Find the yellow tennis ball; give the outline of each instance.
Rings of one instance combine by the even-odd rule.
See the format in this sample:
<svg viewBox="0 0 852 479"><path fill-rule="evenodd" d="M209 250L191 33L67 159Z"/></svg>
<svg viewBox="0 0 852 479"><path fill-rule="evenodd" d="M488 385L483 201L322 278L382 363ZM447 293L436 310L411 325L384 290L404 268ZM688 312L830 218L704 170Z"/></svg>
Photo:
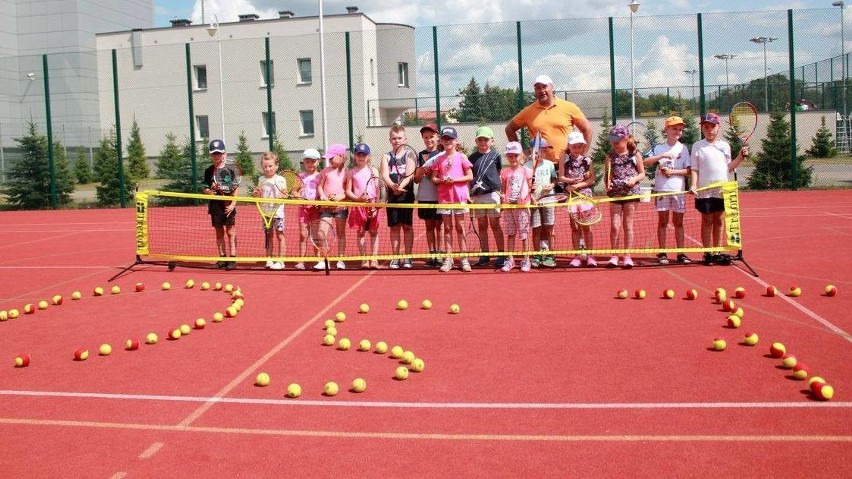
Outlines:
<svg viewBox="0 0 852 479"><path fill-rule="evenodd" d="M49 305L47 301L43 300L38 302L38 309L40 310L44 310L48 308Z"/></svg>
<svg viewBox="0 0 852 479"><path fill-rule="evenodd" d="M63 297L60 295L54 295L52 298L52 303L55 305L61 305L63 302Z"/></svg>
<svg viewBox="0 0 852 479"><path fill-rule="evenodd" d="M344 350L349 350L351 346L351 341L347 338L341 338L338 342L338 349L341 350L346 351Z"/></svg>
<svg viewBox="0 0 852 479"><path fill-rule="evenodd" d="M375 350L376 353L383 354L387 352L388 348L388 347L387 343L383 341L380 341L376 343Z"/></svg>
<svg viewBox="0 0 852 479"><path fill-rule="evenodd" d="M402 353L401 361L406 364L410 364L415 358L416 357L413 352L409 351L404 351L403 355Z"/></svg>
<svg viewBox="0 0 852 479"><path fill-rule="evenodd" d="M335 323L334 320L329 319L324 322L324 328L326 329L330 328L335 327Z"/></svg>
<svg viewBox="0 0 852 479"><path fill-rule="evenodd" d="M300 396L302 392L302 389L300 385L295 383L293 383L287 386L287 396L292 398L296 398Z"/></svg>
<svg viewBox="0 0 852 479"><path fill-rule="evenodd" d="M326 335L331 335L329 336L335 337L338 333L337 329L334 327L330 327L326 329Z"/></svg>
<svg viewBox="0 0 852 479"><path fill-rule="evenodd" d="M213 286L213 288L214 290L219 291L223 289L223 286L221 282L215 282Z"/></svg>
<svg viewBox="0 0 852 479"><path fill-rule="evenodd" d="M797 297L801 295L802 291L800 287L795 286L791 286L788 291L788 296L795 297Z"/></svg>
<svg viewBox="0 0 852 479"><path fill-rule="evenodd" d="M359 343L359 350L364 351L369 351L371 348L371 342L367 339L362 339Z"/></svg>
<svg viewBox="0 0 852 479"><path fill-rule="evenodd" d="M713 341L712 345L714 349L718 351L722 351L726 349L727 345L725 340L720 338L715 338Z"/></svg>
<svg viewBox="0 0 852 479"><path fill-rule="evenodd" d="M352 381L352 390L357 393L360 393L365 391L367 386L366 381L362 378L357 378Z"/></svg>
<svg viewBox="0 0 852 479"><path fill-rule="evenodd" d="M621 289L623 290L619 290L616 295L618 299L624 299L628 298L629 294L627 290Z"/></svg>
<svg viewBox="0 0 852 479"><path fill-rule="evenodd" d="M162 285L162 290L167 291L171 289L171 284L168 282L164 282Z"/></svg>
<svg viewBox="0 0 852 479"><path fill-rule="evenodd" d="M82 297L82 293L79 291L74 291L71 295L72 300L80 300Z"/></svg>
<svg viewBox="0 0 852 479"><path fill-rule="evenodd" d="M747 345L752 346L757 344L759 340L759 337L757 333L752 332L750 333L746 333L744 337L744 343Z"/></svg>
<svg viewBox="0 0 852 479"><path fill-rule="evenodd" d="M404 353L404 351L402 347L397 345L398 346L395 346L391 349L390 356L395 359L400 359Z"/></svg>
<svg viewBox="0 0 852 479"><path fill-rule="evenodd" d="M395 371L395 378L399 380L404 380L408 378L409 374L409 369L404 366L399 366Z"/></svg>
<svg viewBox="0 0 852 479"><path fill-rule="evenodd" d="M733 315L735 315L742 319L744 315L744 311L741 307L737 307L737 308L734 312L733 310Z"/></svg>
<svg viewBox="0 0 852 479"><path fill-rule="evenodd" d="M323 338L322 343L323 345L330 346L334 344L335 342L335 336L328 334L326 334Z"/></svg>
<svg viewBox="0 0 852 479"><path fill-rule="evenodd" d="M337 322L344 322L346 319L346 315L345 313L341 311L341 312L336 312L334 321Z"/></svg>
<svg viewBox="0 0 852 479"><path fill-rule="evenodd" d="M215 312L212 316L212 321L218 323L223 321L224 317L224 315L220 312Z"/></svg>
<svg viewBox="0 0 852 479"><path fill-rule="evenodd" d="M224 289L225 292L230 293L234 291L234 287L233 285L229 283L230 284L225 284Z"/></svg>
<svg viewBox="0 0 852 479"><path fill-rule="evenodd" d="M102 356L107 356L111 354L112 352L112 348L110 344L105 343L99 346L99 354Z"/></svg>
<svg viewBox="0 0 852 479"><path fill-rule="evenodd" d="M146 336L146 344L155 344L158 342L158 338L157 334L152 332L153 333L148 333Z"/></svg>
<svg viewBox="0 0 852 479"><path fill-rule="evenodd" d="M4 321L8 320L8 312L4 310L0 310L0 321Z"/></svg>
<svg viewBox="0 0 852 479"><path fill-rule="evenodd" d="M398 301L397 305L397 309L400 310L407 310L408 308L408 304L407 300L403 299L402 299Z"/></svg>
<svg viewBox="0 0 852 479"><path fill-rule="evenodd" d="M634 298L637 299L642 299L646 298L646 291L643 289L639 289L634 292Z"/></svg>
<svg viewBox="0 0 852 479"><path fill-rule="evenodd" d="M185 284L185 288L189 289L194 287L195 285L195 281L192 279L188 279Z"/></svg>
<svg viewBox="0 0 852 479"><path fill-rule="evenodd" d="M460 308L459 305L456 304L452 304L450 307L450 313L454 314L458 314L460 312Z"/></svg>
<svg viewBox="0 0 852 479"><path fill-rule="evenodd" d="M206 326L206 320L203 318L197 318L194 323L195 330L196 329L204 329Z"/></svg>
<svg viewBox="0 0 852 479"><path fill-rule="evenodd" d="M208 282L202 282L200 286L200 289L203 290L209 290L210 288L210 283Z"/></svg>
<svg viewBox="0 0 852 479"><path fill-rule="evenodd" d="M8 318L10 319L14 319L18 318L20 313L19 312L17 309L12 309L8 311Z"/></svg>
<svg viewBox="0 0 852 479"><path fill-rule="evenodd" d="M832 297L836 296L838 292L838 290L836 286L830 284L825 287L824 292L825 296Z"/></svg>
<svg viewBox="0 0 852 479"><path fill-rule="evenodd" d="M667 299L672 299L675 297L675 293L673 290L669 289L668 289L664 291L664 297Z"/></svg>
<svg viewBox="0 0 852 479"><path fill-rule="evenodd" d="M421 308L425 310L431 309L432 306L432 302L428 299L424 299L421 304Z"/></svg>
<svg viewBox="0 0 852 479"><path fill-rule="evenodd" d="M740 317L734 314L727 316L727 323L728 327L733 328L739 328L741 324L741 322Z"/></svg>
<svg viewBox="0 0 852 479"><path fill-rule="evenodd" d="M268 386L270 382L270 378L268 374L264 372L260 372L256 377L255 384L258 386L263 387Z"/></svg>
<svg viewBox="0 0 852 479"><path fill-rule="evenodd" d="M415 358L411 363L411 370L415 372L422 372L425 368L425 363L423 359L419 358Z"/></svg>
<svg viewBox="0 0 852 479"><path fill-rule="evenodd" d="M120 287L116 285L111 287L111 294L119 294L121 291Z"/></svg>
<svg viewBox="0 0 852 479"><path fill-rule="evenodd" d="M327 382L324 386L324 394L328 396L336 396L339 390L339 386L334 382Z"/></svg>
<svg viewBox="0 0 852 479"><path fill-rule="evenodd" d="M187 324L182 324L179 328L180 331L182 335L186 335L190 334L191 330L191 327Z"/></svg>
<svg viewBox="0 0 852 479"><path fill-rule="evenodd" d="M239 310L244 306L244 300L240 298L237 298L237 299L233 301L232 306Z"/></svg>
<svg viewBox="0 0 852 479"><path fill-rule="evenodd" d="M368 304L366 303L362 303L359 307L359 313L364 314L368 313L370 308Z"/></svg>
<svg viewBox="0 0 852 479"><path fill-rule="evenodd" d="M102 287L95 287L93 293L96 296L102 296L104 293L104 291Z"/></svg>

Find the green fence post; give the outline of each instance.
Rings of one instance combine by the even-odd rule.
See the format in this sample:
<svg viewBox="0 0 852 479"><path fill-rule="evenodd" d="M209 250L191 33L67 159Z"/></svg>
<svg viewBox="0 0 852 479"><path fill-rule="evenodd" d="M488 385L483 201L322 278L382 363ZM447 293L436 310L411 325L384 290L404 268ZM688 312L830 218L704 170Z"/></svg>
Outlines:
<svg viewBox="0 0 852 479"><path fill-rule="evenodd" d="M609 50L610 64L611 104L612 112L611 116L613 125L617 124L617 110L618 112L617 98L615 66L614 41L614 21L613 17L609 17L608 21L609 29Z"/></svg>
<svg viewBox="0 0 852 479"><path fill-rule="evenodd" d="M345 50L346 72L347 102L349 145L350 150L354 148L354 125L353 110L352 87L351 59L350 40L350 33L348 30L345 34Z"/></svg>
<svg viewBox="0 0 852 479"><path fill-rule="evenodd" d="M121 136L120 110L119 99L118 75L117 62L117 53L116 49L112 49L112 64L113 76L114 102L116 133L116 141L115 146L118 165L119 193L120 207L125 208L127 199L125 196L126 190L126 179L124 173Z"/></svg>
<svg viewBox="0 0 852 479"><path fill-rule="evenodd" d="M436 124L439 130L441 129L440 97L439 73L438 52L437 26L432 26L433 40L433 50L435 90L436 120Z"/></svg>
<svg viewBox="0 0 852 479"><path fill-rule="evenodd" d="M268 36L264 38L265 54L265 79L266 91L267 113L267 119L268 147L269 151L273 151L276 133L275 129L274 113L272 109L272 90L274 86L272 83L272 67L270 55L270 39Z"/></svg>
<svg viewBox="0 0 852 479"><path fill-rule="evenodd" d="M197 176L196 146L195 135L194 112L194 105L192 83L192 71L190 47L190 43L185 43L185 50L186 73L187 83L188 105L190 138L189 140L190 152L192 193L198 193Z"/></svg>
<svg viewBox="0 0 852 479"><path fill-rule="evenodd" d="M790 118L791 134L790 155L792 171L791 172L791 183L793 191L797 189L797 146L796 135L797 131L796 120L796 108L794 108L793 100L795 97L794 35L793 24L793 9L787 9L788 31L789 68L790 82Z"/></svg>
<svg viewBox="0 0 852 479"><path fill-rule="evenodd" d="M46 126L48 149L49 174L50 184L50 202L53 209L58 208L58 198L56 186L55 164L54 147L52 133L52 123L49 84L49 80L48 61L47 54L42 55L43 76L46 116Z"/></svg>
<svg viewBox="0 0 852 479"><path fill-rule="evenodd" d="M699 66L699 97L700 95L699 108L700 114L703 115L706 113L705 90L704 60L703 41L703 27L702 14L698 12L697 17L698 54Z"/></svg>

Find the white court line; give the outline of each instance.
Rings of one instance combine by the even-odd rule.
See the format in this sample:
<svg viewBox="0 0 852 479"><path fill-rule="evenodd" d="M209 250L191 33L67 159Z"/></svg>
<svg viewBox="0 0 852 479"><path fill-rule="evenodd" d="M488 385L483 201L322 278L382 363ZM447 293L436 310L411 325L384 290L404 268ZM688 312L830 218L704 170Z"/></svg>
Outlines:
<svg viewBox="0 0 852 479"><path fill-rule="evenodd" d="M377 401L344 401L320 400L239 398L186 396L148 395L81 392L0 390L0 396L61 397L97 399L152 401L265 405L371 408L428 409L507 409L511 410L562 409L568 410L595 409L746 409L770 409L791 408L795 409L816 408L852 408L852 402L817 402L813 401L793 402L719 402L699 403L695 402L675 403L478 403L452 402L399 402Z"/></svg>

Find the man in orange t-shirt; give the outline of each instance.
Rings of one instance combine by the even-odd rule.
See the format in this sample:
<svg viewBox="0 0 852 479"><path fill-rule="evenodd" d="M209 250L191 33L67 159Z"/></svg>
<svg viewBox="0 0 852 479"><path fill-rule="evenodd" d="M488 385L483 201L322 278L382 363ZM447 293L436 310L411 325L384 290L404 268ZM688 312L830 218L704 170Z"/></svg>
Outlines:
<svg viewBox="0 0 852 479"><path fill-rule="evenodd" d="M540 75L535 79L534 90L537 100L523 109L506 125L505 130L508 141L518 141L517 131L526 126L531 135L535 136L540 131L542 136L553 148L547 150L543 156L557 164L567 149L567 137L575 127L582 133L586 141L586 148L583 154L587 154L589 147L592 143L592 131L591 124L577 105L571 102L555 97L553 81L546 75Z"/></svg>

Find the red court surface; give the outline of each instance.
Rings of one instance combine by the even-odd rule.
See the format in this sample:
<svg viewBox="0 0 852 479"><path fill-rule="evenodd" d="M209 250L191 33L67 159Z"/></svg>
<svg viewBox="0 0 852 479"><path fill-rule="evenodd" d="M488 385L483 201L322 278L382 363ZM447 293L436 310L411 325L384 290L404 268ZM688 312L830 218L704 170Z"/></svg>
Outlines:
<svg viewBox="0 0 852 479"><path fill-rule="evenodd" d="M739 266L657 266L620 270L591 269L498 273L491 270L442 273L432 270L313 272L205 269L140 265L110 283L108 279L134 260L133 210L103 210L0 213L1 310L19 309L62 294L64 303L0 323L0 476L7 477L475 477L851 477L852 472L852 299L852 191L741 193L745 259L761 274L757 279ZM770 344L777 341L836 389L833 401L818 400L768 353ZM356 350L363 338L401 346L425 361L425 369L399 381L392 377L400 363L386 355ZM731 293L739 286L746 288L741 328L726 328L726 314L710 297L719 286ZM212 317L232 304L230 294L199 288L202 282L238 285L246 299L237 316L214 324ZM354 343L348 352L322 345L323 323L340 310L347 314L336 335ZM167 331L205 317L207 326L177 340L166 340ZM125 352L125 340L157 332L160 343ZM768 283L785 292L793 284L803 289L801 297L764 296ZM647 290L647 299L615 299L617 290ZM362 394L348 391L354 377L366 378L368 388ZM322 395L327 380L341 384L337 397ZM755 347L740 344L746 330L760 334ZM286 398L289 383L302 385L301 398ZM16 355L29 354L30 367L13 368ZM253 385L260 371L272 378L267 388ZM716 336L728 340L725 352L709 347ZM91 353L86 361L71 360L79 346ZM839 288L836 298L821 294L829 282ZM111 356L97 355L102 342L114 346ZM401 297L411 304L406 312L394 309ZM667 287L677 292L674 300L660 298ZM700 295L694 302L683 297L693 287ZM418 308L425 297L435 304L429 311ZM361 303L370 304L369 314L357 314ZM459 315L447 312L453 302L461 307ZM107 291L101 298L92 295L98 285ZM74 290L83 292L80 301L69 298ZM134 293L138 281L147 288Z"/></svg>

